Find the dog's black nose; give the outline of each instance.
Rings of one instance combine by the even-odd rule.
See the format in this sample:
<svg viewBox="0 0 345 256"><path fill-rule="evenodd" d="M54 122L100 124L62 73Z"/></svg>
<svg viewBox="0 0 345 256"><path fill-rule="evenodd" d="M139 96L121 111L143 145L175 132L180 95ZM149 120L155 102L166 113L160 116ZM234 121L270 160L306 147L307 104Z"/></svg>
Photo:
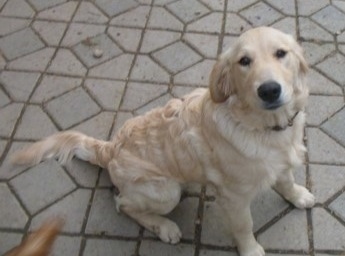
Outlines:
<svg viewBox="0 0 345 256"><path fill-rule="evenodd" d="M257 91L258 93L258 95L264 102L269 103L273 103L279 99L281 92L281 86L277 82L269 81L271 82L266 82L261 85L260 86Z"/></svg>

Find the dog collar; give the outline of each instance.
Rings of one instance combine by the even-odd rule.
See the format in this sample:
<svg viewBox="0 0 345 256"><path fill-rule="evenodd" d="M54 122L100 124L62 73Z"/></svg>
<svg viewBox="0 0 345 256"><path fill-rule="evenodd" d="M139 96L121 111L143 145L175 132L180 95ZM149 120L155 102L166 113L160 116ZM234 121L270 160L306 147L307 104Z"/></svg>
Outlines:
<svg viewBox="0 0 345 256"><path fill-rule="evenodd" d="M288 124L284 126L277 125L269 128L272 130L275 131L283 131L287 129L289 127L293 126L294 119L295 119L299 112L300 111L297 111L292 118L288 119Z"/></svg>

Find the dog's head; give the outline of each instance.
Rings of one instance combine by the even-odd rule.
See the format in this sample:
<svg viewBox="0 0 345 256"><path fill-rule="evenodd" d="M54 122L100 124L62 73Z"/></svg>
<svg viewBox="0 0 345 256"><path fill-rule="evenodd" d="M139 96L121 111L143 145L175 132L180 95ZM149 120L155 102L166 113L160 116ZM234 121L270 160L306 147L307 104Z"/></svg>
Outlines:
<svg viewBox="0 0 345 256"><path fill-rule="evenodd" d="M236 95L242 105L247 108L268 111L276 110L290 104L298 104L296 95L303 95L304 97L308 94L308 90L304 82L304 78L308 68L301 48L293 37L273 28L263 27L259 27L248 31L241 35L233 47L222 54L213 69L210 78L210 92L213 101L219 103L226 101L232 94Z"/></svg>

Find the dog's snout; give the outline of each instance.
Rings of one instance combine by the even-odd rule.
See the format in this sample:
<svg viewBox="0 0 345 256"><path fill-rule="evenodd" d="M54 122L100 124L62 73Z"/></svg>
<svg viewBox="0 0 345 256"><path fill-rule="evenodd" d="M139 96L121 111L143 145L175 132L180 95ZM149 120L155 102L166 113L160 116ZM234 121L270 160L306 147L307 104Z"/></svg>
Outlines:
<svg viewBox="0 0 345 256"><path fill-rule="evenodd" d="M277 82L271 81L270 82L266 82L261 85L260 86L257 91L258 92L258 96L265 102L268 103L272 103L276 102L279 98L281 93L281 86Z"/></svg>

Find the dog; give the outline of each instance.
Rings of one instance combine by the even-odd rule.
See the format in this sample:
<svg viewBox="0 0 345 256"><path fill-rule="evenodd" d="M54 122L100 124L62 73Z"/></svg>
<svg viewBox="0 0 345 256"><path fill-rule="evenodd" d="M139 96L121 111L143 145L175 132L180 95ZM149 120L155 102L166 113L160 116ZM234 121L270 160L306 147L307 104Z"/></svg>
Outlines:
<svg viewBox="0 0 345 256"><path fill-rule="evenodd" d="M172 211L179 202L181 194L181 185L191 182L214 186L218 195L217 200L223 210L224 220L230 229L240 255L260 256L265 254L263 248L255 239L252 231L253 223L250 211L250 203L259 190L272 187L297 208L311 208L314 204L314 196L304 187L294 183L293 170L303 164L306 149L303 143L303 132L305 121L305 107L308 95L308 88L305 81L308 66L304 58L302 49L291 36L270 27L259 27L244 32L238 39L233 46L221 55L211 71L209 83L209 88L199 88L180 99L172 99L163 107L154 109L143 115L128 120L118 132L112 141L101 141L74 131L59 132L13 155L12 162L18 165L33 166L46 159L56 158L62 163L67 163L73 156L108 169L113 184L119 189L120 193L115 199L118 210L122 211L165 242L174 244L180 241L181 231L175 223L163 216Z"/></svg>
<svg viewBox="0 0 345 256"><path fill-rule="evenodd" d="M3 256L48 256L51 250L53 244L58 234L62 227L63 223L62 219L54 219L44 223L39 229L31 234L18 246L14 248Z"/></svg>

